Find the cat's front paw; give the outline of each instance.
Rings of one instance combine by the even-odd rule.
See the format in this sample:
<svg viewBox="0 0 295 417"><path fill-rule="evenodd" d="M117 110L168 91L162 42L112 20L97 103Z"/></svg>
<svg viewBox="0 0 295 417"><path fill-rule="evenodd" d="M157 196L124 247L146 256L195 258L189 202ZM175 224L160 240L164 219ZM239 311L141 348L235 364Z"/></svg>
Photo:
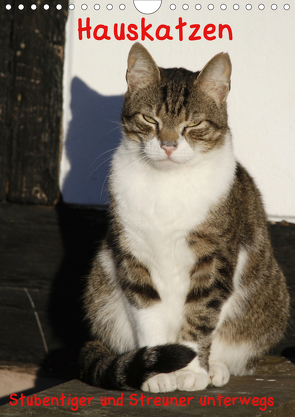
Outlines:
<svg viewBox="0 0 295 417"><path fill-rule="evenodd" d="M209 361L209 373L210 381L213 386L220 387L224 385L228 382L230 378L230 374L228 369L226 365L222 362L213 361Z"/></svg>
<svg viewBox="0 0 295 417"><path fill-rule="evenodd" d="M177 380L177 389L181 390L182 391L194 391L203 390L208 386L209 382L209 377L208 373L204 370L200 368L200 372L195 373L195 372L187 370L180 370L175 372Z"/></svg>
<svg viewBox="0 0 295 417"><path fill-rule="evenodd" d="M141 387L141 390L144 391L156 393L163 392L171 392L176 390L177 386L176 377L174 373L170 373L166 374L162 373L164 374L158 374L150 378L146 381L145 381Z"/></svg>

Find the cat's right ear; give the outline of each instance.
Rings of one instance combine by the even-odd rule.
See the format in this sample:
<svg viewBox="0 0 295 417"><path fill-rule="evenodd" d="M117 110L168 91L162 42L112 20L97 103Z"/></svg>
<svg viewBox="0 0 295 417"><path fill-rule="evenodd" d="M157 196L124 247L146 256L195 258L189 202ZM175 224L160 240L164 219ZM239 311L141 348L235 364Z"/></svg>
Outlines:
<svg viewBox="0 0 295 417"><path fill-rule="evenodd" d="M128 84L128 91L134 91L145 87L152 83L157 83L160 79L160 71L152 57L146 49L139 43L135 43L131 48L128 58L128 67L126 75L126 79Z"/></svg>

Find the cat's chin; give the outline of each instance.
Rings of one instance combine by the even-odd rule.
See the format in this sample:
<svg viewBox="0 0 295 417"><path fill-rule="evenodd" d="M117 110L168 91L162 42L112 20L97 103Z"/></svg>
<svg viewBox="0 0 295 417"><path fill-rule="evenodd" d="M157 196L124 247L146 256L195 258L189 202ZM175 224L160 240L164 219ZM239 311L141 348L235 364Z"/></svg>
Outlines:
<svg viewBox="0 0 295 417"><path fill-rule="evenodd" d="M154 165L158 168L165 169L171 169L178 168L183 165L183 163L175 161L169 158L166 159L156 160L153 161Z"/></svg>

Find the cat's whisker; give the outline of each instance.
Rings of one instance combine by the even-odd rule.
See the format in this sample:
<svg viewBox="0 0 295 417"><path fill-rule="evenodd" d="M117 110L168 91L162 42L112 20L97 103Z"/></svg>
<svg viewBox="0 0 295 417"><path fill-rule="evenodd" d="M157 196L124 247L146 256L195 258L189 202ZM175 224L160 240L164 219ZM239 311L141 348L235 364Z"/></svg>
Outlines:
<svg viewBox="0 0 295 417"><path fill-rule="evenodd" d="M142 156L136 160L134 161L129 165L128 164L128 168L127 166L126 169L122 171L122 174L128 169L136 163L142 160L146 160L147 161L151 164L150 158L149 158L145 155ZM140 165L139 165L137 169L140 169L141 168Z"/></svg>
<svg viewBox="0 0 295 417"><path fill-rule="evenodd" d="M120 146L113 148L104 152L97 157L92 163L89 168L90 169L95 162L102 156L107 153L117 150L119 147ZM104 161L90 174L89 175L86 179L94 173L101 165L107 161L111 160L113 156L114 155L112 155ZM144 154L141 158L148 160L150 159L145 155ZM131 154L133 152L135 154L137 154L137 151L133 150L129 153ZM140 160L139 158L138 160ZM136 162L135 160L134 162Z"/></svg>
<svg viewBox="0 0 295 417"><path fill-rule="evenodd" d="M113 148L104 152L97 157L91 164L89 167L89 170L95 162L102 156L107 153L117 150L119 147L120 146Z"/></svg>
<svg viewBox="0 0 295 417"><path fill-rule="evenodd" d="M109 161L114 157L112 156L108 158L96 167L85 179L85 180L89 178L96 170L97 172L97 168L98 170L100 166L101 166L108 161Z"/></svg>
<svg viewBox="0 0 295 417"><path fill-rule="evenodd" d="M98 137L98 140L101 140L106 136L112 132L116 130L121 128L121 126L122 125L118 126L108 131L102 135Z"/></svg>
<svg viewBox="0 0 295 417"><path fill-rule="evenodd" d="M112 123L117 124L121 126L121 122L117 121L115 121L107 119L102 119L104 120Z"/></svg>
<svg viewBox="0 0 295 417"><path fill-rule="evenodd" d="M102 194L103 192L104 186L106 182L109 178L111 173L111 171L109 171L109 172L106 176L104 180L103 184L101 188L100 196L100 200L102 198Z"/></svg>
<svg viewBox="0 0 295 417"><path fill-rule="evenodd" d="M102 136L101 137L100 139L105 137L107 135L116 130L121 128L121 124L120 126L118 126L112 129L107 132Z"/></svg>

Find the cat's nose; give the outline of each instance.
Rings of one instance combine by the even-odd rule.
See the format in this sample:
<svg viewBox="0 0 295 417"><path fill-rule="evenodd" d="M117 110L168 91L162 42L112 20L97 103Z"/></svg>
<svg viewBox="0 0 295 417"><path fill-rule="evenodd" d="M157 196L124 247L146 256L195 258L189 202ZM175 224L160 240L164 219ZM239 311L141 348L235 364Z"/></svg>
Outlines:
<svg viewBox="0 0 295 417"><path fill-rule="evenodd" d="M166 142L167 143L161 143L161 148L164 149L168 157L171 155L174 150L176 150L177 146L177 144L173 143L170 144Z"/></svg>

